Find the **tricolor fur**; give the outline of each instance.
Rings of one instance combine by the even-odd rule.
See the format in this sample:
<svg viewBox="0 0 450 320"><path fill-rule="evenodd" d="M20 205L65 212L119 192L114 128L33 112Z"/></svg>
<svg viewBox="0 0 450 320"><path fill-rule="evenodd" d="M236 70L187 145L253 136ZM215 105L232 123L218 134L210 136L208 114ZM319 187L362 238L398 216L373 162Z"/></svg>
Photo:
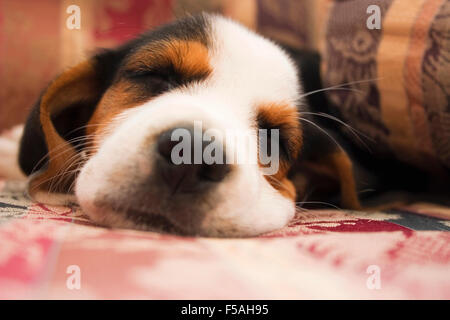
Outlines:
<svg viewBox="0 0 450 320"><path fill-rule="evenodd" d="M288 173L296 162L310 159L309 167L327 171L341 191L343 206L359 208L352 171L352 163L342 150L322 137L313 140L300 120L306 108L297 65L284 50L272 42L223 17L211 15L199 15L181 20L146 34L114 50L107 50L61 74L46 89L30 114L22 140L19 161L24 172L29 176L29 194L38 201L51 202L55 199L77 202L93 220L103 225L148 230L171 230L182 234L212 236L252 236L284 227L294 215L296 198L301 198L309 192L295 188ZM221 130L256 130L252 142L257 148L257 128L275 128L280 130L280 167L276 174L269 176L262 175L261 165L240 164L230 165L221 181L209 180L191 192L172 190L161 167L157 146L159 137L168 130L200 120L204 126ZM312 145L316 143L322 157L316 160Z"/></svg>

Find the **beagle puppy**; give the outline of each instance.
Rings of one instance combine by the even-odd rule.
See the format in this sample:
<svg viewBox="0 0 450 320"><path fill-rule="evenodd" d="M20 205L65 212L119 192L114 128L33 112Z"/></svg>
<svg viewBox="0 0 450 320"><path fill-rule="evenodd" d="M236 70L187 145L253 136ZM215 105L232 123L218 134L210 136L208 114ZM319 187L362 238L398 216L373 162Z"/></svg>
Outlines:
<svg viewBox="0 0 450 320"><path fill-rule="evenodd" d="M64 72L50 83L32 109L25 126L19 149L19 165L29 180L28 193L36 201L52 204L78 203L93 221L104 226L173 232L185 235L224 237L254 236L283 227L293 218L299 200L305 199L317 176L325 177L326 192L339 193L342 208L360 209L352 160L331 134L325 134L314 125L304 93L301 64L307 62L304 69L318 64L316 55L308 55L309 59L292 55L290 51L228 19L218 15L202 14L182 19L149 32L115 49L105 50ZM201 134L208 130L249 132L245 151L261 152L260 129L276 130L278 140L267 148L278 152L277 170L267 174L267 163L240 163L225 161L175 164L171 157L179 141L173 139L173 132L194 133L195 122L202 122ZM243 151L227 142L221 153L222 158ZM207 143L192 141L202 151L209 147ZM183 158L190 148L180 153ZM299 168L300 178L294 173Z"/></svg>

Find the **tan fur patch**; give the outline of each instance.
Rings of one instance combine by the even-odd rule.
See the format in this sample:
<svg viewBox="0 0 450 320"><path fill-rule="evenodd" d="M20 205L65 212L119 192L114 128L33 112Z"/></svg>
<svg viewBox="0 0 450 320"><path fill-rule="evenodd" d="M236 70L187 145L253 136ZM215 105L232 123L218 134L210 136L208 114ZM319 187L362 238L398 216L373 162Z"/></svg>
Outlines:
<svg viewBox="0 0 450 320"><path fill-rule="evenodd" d="M347 154L343 151L338 151L326 157L325 161L335 172L339 181L341 193L341 205L345 208L356 210L361 209L361 206L357 195L355 179L353 173L353 168L352 163L350 159Z"/></svg>
<svg viewBox="0 0 450 320"><path fill-rule="evenodd" d="M302 145L302 132L297 109L293 106L286 104L278 104L274 103L270 104L264 105L258 107L258 121L266 124L267 128L261 128L264 129L280 129L280 140L283 139L288 151L290 160L280 156L280 163L278 172L271 176L265 176L268 182L284 196L291 199L296 199L296 193L295 188L291 181L286 177L289 170L296 159Z"/></svg>
<svg viewBox="0 0 450 320"><path fill-rule="evenodd" d="M204 78L210 74L212 70L209 61L209 55L208 48L200 42L196 41L173 40L169 41L162 41L158 43L152 43L142 48L136 53L130 57L125 65L125 69L137 71L142 70L151 70L156 67L173 66L174 69L186 78Z"/></svg>

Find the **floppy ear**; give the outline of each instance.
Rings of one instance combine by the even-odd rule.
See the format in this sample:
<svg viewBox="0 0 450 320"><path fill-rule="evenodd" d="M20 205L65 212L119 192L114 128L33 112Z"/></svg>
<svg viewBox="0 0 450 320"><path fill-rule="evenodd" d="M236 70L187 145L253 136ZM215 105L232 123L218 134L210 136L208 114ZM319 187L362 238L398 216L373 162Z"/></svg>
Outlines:
<svg viewBox="0 0 450 320"><path fill-rule="evenodd" d="M67 193L74 179L74 172L81 159L80 151L83 147L77 141L77 137L84 136L83 126L87 123L107 86L112 74L104 74L112 71L105 70L102 61L111 57L113 53L108 51L89 60L81 63L63 73L54 80L50 84L33 107L26 122L20 145L19 156L19 163L21 168L29 177L28 192L34 199L39 192Z"/></svg>
<svg viewBox="0 0 450 320"><path fill-rule="evenodd" d="M302 197L306 195L310 192L320 196L318 199L323 199L336 193L340 194L340 204L343 208L357 210L362 208L358 196L353 163L347 152L338 145L337 138L333 136L332 132L323 128L319 131L316 127L307 123L303 125L303 147L299 159L294 168L296 175L293 179L298 194Z"/></svg>
<svg viewBox="0 0 450 320"><path fill-rule="evenodd" d="M293 181L300 199L311 192L318 194L318 199L326 199L336 193L340 193L340 204L345 208L358 210L361 206L358 198L353 163L347 152L337 144L345 145L344 141L337 141L339 135L334 135L337 123L321 116L317 117L313 115L319 113L332 115L326 95L322 92L323 88L320 73L321 56L318 52L307 50L300 50L284 46L285 50L291 57L298 67L300 80L306 95L306 103L309 107L299 111L301 116L306 122L302 122L303 140L303 146L298 160L291 172Z"/></svg>

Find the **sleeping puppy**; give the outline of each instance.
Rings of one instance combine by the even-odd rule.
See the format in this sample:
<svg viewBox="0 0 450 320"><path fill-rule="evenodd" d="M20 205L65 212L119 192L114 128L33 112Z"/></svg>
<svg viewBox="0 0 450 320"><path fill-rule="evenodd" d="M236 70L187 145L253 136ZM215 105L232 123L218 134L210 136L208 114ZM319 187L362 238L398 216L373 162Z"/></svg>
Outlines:
<svg viewBox="0 0 450 320"><path fill-rule="evenodd" d="M351 160L343 149L309 122L299 121L309 118L297 63L284 49L270 41L221 16L203 14L183 19L145 34L113 50L106 50L64 72L49 85L33 108L26 123L20 147L19 162L21 168L29 177L29 195L37 201L53 204L78 203L93 221L105 226L174 232L179 234L222 237L253 236L283 227L292 219L296 210L296 199L305 199L312 181L294 186L292 168L304 164L313 173L321 172L330 179L333 192L339 192L341 206L354 209L360 208ZM209 142L218 142L212 156L224 161L196 161L175 163L173 156L182 135L204 136L210 129L218 134L209 134ZM195 154L205 152L210 144L192 138L179 155L183 159L192 160ZM263 150L274 157L276 164L259 161L227 161L248 150L259 154ZM229 130L248 133L246 148L238 148L219 134ZM263 139L261 129L269 130Z"/></svg>

